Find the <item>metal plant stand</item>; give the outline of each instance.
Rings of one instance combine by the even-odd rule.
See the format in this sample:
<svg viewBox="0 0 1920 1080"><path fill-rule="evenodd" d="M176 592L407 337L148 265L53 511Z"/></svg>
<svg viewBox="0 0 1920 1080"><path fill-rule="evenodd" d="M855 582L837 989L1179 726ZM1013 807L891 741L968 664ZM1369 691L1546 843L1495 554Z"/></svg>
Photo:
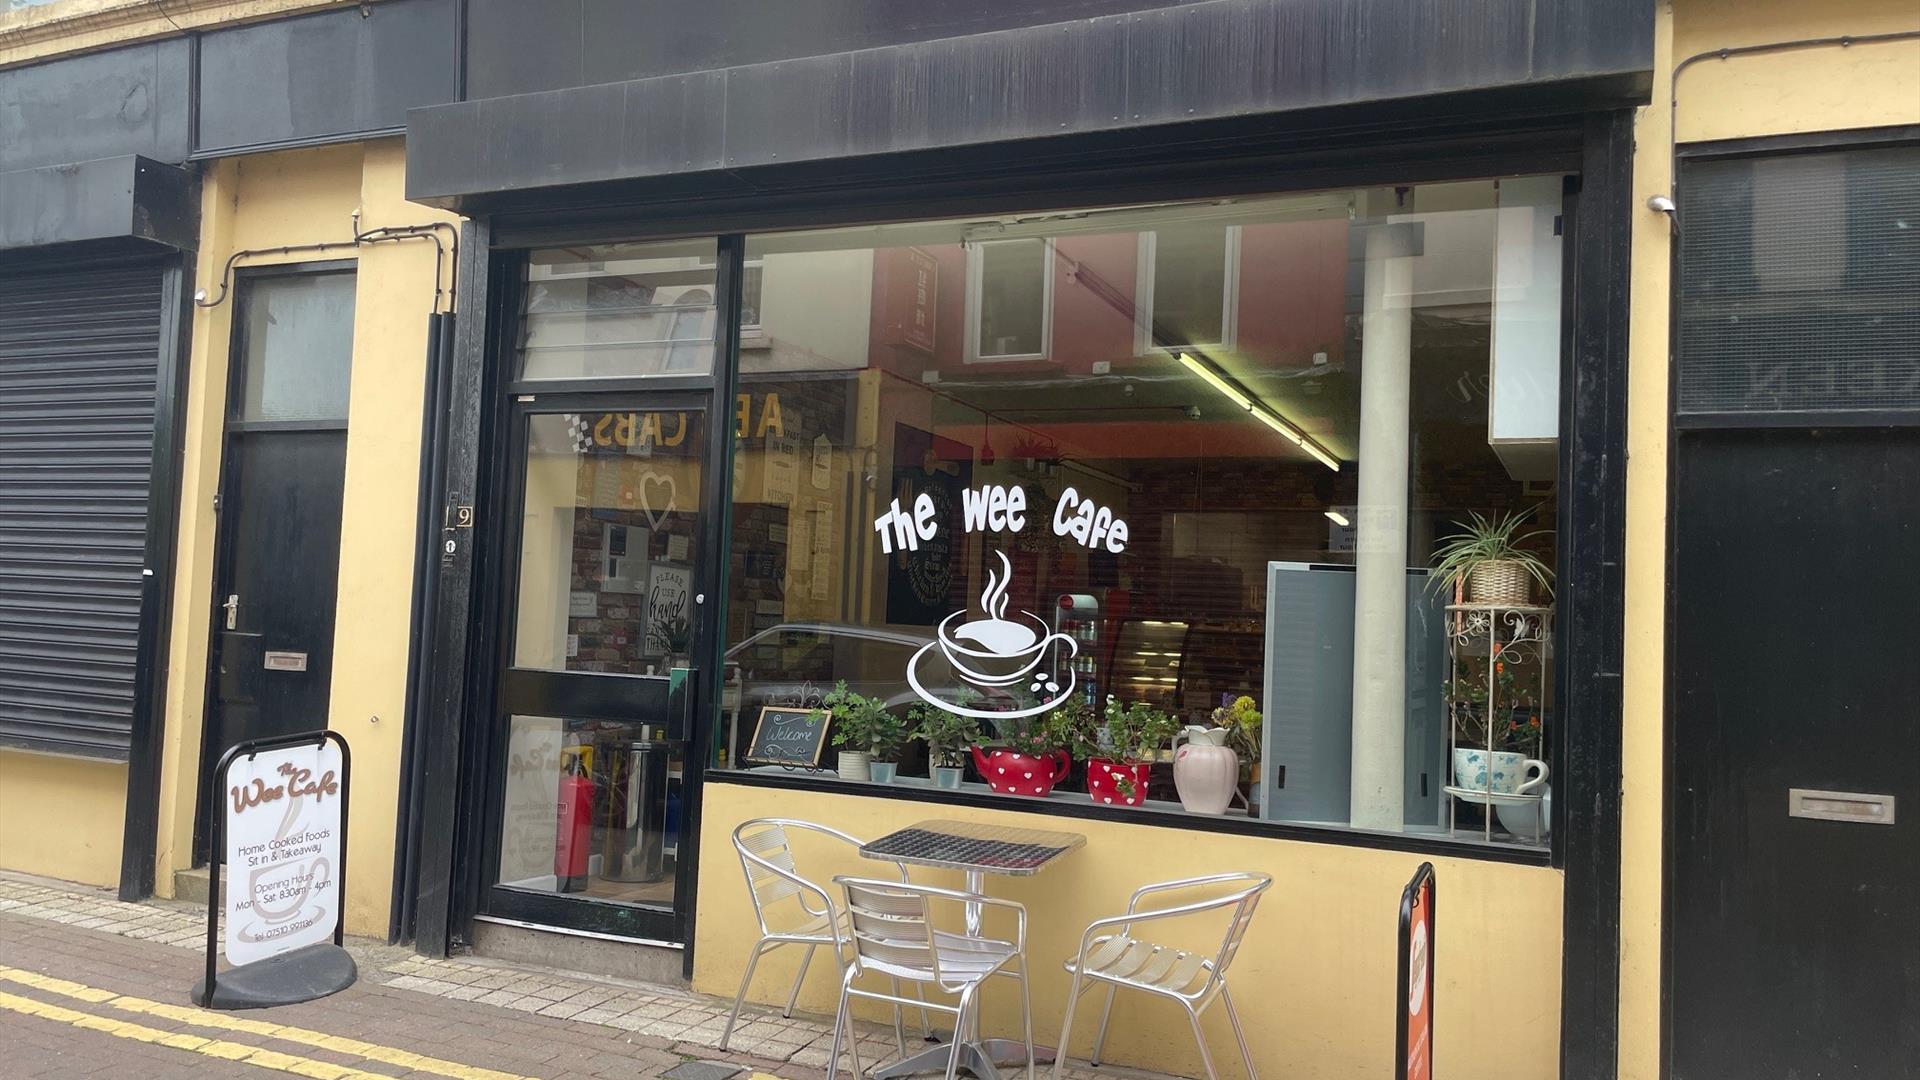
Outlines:
<svg viewBox="0 0 1920 1080"><path fill-rule="evenodd" d="M1548 779L1543 762L1539 778L1527 779L1527 765L1521 764L1519 776L1508 778L1497 753L1518 754L1526 761L1542 759L1551 687L1553 609L1549 606L1462 603L1446 606L1448 655L1449 763L1454 783L1444 788L1449 797L1449 833L1456 832L1458 804L1470 802L1483 808L1483 839L1492 842L1494 818L1506 807L1531 819L1531 843L1543 844L1546 832L1544 790ZM1458 711L1477 704L1458 696L1463 688L1484 687L1483 744L1461 741ZM1514 723L1515 708L1529 705L1540 726L1530 735L1522 734L1511 750L1499 751L1501 723ZM1517 672L1510 681L1502 678L1503 670ZM1519 830L1507 829L1518 839L1525 839Z"/></svg>

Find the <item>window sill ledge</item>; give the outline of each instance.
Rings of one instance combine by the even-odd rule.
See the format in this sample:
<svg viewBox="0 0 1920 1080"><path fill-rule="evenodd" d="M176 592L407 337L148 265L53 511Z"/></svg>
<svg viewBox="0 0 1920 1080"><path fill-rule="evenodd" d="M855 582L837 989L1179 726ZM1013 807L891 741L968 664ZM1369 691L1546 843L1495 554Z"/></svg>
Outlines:
<svg viewBox="0 0 1920 1080"><path fill-rule="evenodd" d="M956 790L936 788L927 778L905 777L891 784L843 780L831 771L750 771L707 769L704 774L705 781L751 787L824 792L943 805L958 805L1063 818L1113 820L1154 827L1258 836L1275 839L1523 865L1548 866L1552 863L1550 847L1451 839L1445 833L1427 834L1390 833L1251 819L1240 813L1219 816L1189 813L1174 803L1151 801L1142 807L1112 807L1093 804L1081 793L1058 793L1043 799L998 794L975 782Z"/></svg>

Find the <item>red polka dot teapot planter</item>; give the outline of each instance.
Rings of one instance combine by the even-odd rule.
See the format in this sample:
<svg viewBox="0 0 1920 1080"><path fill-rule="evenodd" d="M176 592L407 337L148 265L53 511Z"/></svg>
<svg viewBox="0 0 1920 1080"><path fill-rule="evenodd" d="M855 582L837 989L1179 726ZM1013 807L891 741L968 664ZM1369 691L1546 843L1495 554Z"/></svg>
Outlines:
<svg viewBox="0 0 1920 1080"><path fill-rule="evenodd" d="M1095 804L1108 805L1139 806L1145 802L1152 766L1151 762L1118 762L1097 758L1088 762L1087 785L1090 798Z"/></svg>
<svg viewBox="0 0 1920 1080"><path fill-rule="evenodd" d="M1049 795L1056 784L1066 776L1072 764L1066 751L1056 749L1037 754L1024 753L1005 748L984 749L976 744L971 750L977 768L982 778L993 791L1004 794L1043 797Z"/></svg>

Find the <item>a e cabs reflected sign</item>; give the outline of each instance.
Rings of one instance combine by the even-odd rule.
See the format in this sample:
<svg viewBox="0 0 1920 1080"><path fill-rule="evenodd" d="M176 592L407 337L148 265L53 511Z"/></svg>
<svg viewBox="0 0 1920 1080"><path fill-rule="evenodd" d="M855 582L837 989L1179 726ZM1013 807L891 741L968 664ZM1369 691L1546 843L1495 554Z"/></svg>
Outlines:
<svg viewBox="0 0 1920 1080"><path fill-rule="evenodd" d="M1432 864L1422 864L1402 894L1399 919L1398 977L1396 985L1396 1080L1433 1080L1434 931L1435 882Z"/></svg>

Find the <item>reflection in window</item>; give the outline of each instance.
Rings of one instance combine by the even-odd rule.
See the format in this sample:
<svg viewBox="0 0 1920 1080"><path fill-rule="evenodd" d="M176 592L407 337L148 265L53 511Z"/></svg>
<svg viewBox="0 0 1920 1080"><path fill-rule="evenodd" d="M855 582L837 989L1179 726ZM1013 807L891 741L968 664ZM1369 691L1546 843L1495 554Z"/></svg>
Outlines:
<svg viewBox="0 0 1920 1080"><path fill-rule="evenodd" d="M750 744L763 709L815 705L838 683L917 723L929 710L978 717L987 744L1052 740L1075 759L1053 798L1088 799L1090 758L1146 758L1148 808L1180 812L1185 804L1164 735L1130 751L1086 722L1112 699L1163 714L1177 726L1222 724L1238 768L1226 813L1243 817L1535 844L1545 786L1524 770L1508 792L1505 767L1478 800L1447 794L1469 771L1451 752L1471 734L1480 749L1543 761L1553 736L1551 649L1501 651L1464 631L1511 607L1550 624L1551 594L1525 580L1499 601L1436 584L1435 557L1475 516L1524 515L1516 546L1553 564L1556 503L1560 178L1542 177L1021 218L1017 238L1003 221L924 222L859 230L749 237L748 256L762 264L759 349L745 358L736 418L724 716L717 757L755 768ZM936 784L927 745L913 742L899 755L897 784ZM982 367L972 360L1042 355L1048 366ZM961 784L989 780L970 759Z"/></svg>
<svg viewBox="0 0 1920 1080"><path fill-rule="evenodd" d="M1920 145L1902 145L1696 162L1688 164L1682 213L1692 225L1680 240L1687 271L1680 281L1676 409L1691 414L1821 411L1888 411L1920 408L1920 251Z"/></svg>
<svg viewBox="0 0 1920 1080"><path fill-rule="evenodd" d="M753 331L757 331L761 324L761 301L764 278L764 263L755 260L743 266L741 304L739 321L744 336Z"/></svg>
<svg viewBox="0 0 1920 1080"><path fill-rule="evenodd" d="M691 646L693 551L698 538L703 418L697 411L595 411L530 415L527 424L514 661L516 667L617 674L661 674L688 663Z"/></svg>
<svg viewBox="0 0 1920 1080"><path fill-rule="evenodd" d="M1141 340L1137 351L1186 345L1232 345L1230 313L1237 291L1238 230L1235 226L1197 225L1165 227L1141 234L1144 273L1140 284Z"/></svg>
<svg viewBox="0 0 1920 1080"><path fill-rule="evenodd" d="M636 722L512 714L508 719L505 773L502 781L497 883L504 887L539 893L580 895L600 901L670 909L674 904L678 830L669 819L668 785L681 776L680 743L667 741L661 728Z"/></svg>
<svg viewBox="0 0 1920 1080"><path fill-rule="evenodd" d="M977 313L969 329L975 336L971 357L983 360L1043 358L1047 353L1052 286L1049 264L1052 246L1045 238L975 242L972 269L975 286L972 297Z"/></svg>
<svg viewBox="0 0 1920 1080"><path fill-rule="evenodd" d="M601 246L535 251L529 258L525 288L520 377L528 380L700 374L711 371L716 310L715 242L711 240Z"/></svg>

